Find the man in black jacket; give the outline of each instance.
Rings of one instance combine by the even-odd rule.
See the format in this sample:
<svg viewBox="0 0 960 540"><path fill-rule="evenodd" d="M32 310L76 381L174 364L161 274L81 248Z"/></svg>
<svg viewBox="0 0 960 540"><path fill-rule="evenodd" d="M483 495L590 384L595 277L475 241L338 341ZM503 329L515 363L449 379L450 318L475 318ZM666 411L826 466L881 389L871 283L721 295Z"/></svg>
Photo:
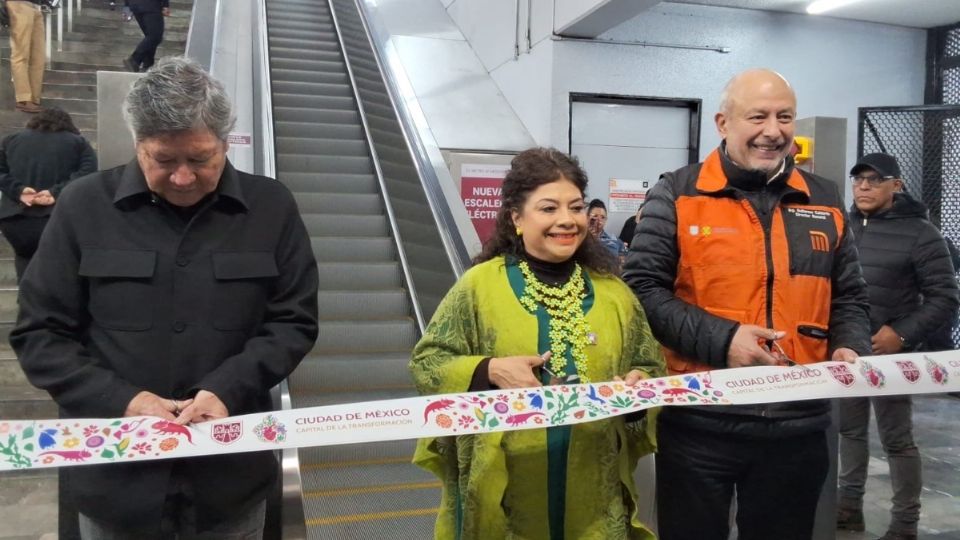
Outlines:
<svg viewBox="0 0 960 540"><path fill-rule="evenodd" d="M74 181L63 190L37 251L20 284L20 314L10 339L30 383L49 392L67 418L155 417L180 424L220 420L224 417L272 410L269 390L290 374L313 345L317 334L317 270L308 235L291 194L280 182L236 171L227 160L227 138L234 121L225 88L189 59L166 59L135 83L123 107L135 139L136 158L128 164ZM191 538L207 530L221 538L258 538L264 526L265 497L277 477L277 461L271 451L181 459L65 468L79 511L82 538ZM162 427L127 440L146 444ZM123 457L111 451L105 458Z"/></svg>
<svg viewBox="0 0 960 540"><path fill-rule="evenodd" d="M850 171L855 202L850 217L870 298L871 311L872 351L875 356L927 349L925 345L945 322L955 320L960 302L951 256L943 237L929 220L925 206L902 191L903 184L899 165L894 157L883 153L864 155ZM880 438L888 461L893 492L890 525L882 540L916 540L920 508L921 476L920 457L912 436L911 399L909 395L869 398L840 399L840 498L837 517L837 529L864 530L862 506L869 456L867 433L871 403L875 411ZM897 363L905 373L925 369L920 357Z"/></svg>
<svg viewBox="0 0 960 540"><path fill-rule="evenodd" d="M656 338L663 344L671 373L749 366L815 362L825 360L852 361L869 351L867 296L837 185L795 168L789 153L793 143L796 98L786 79L773 71L758 69L739 74L726 85L715 121L724 142L702 162L665 174L648 194L626 264L625 278L639 297ZM702 407L666 407L658 417L657 499L659 535L662 540L726 540L729 532L729 508L735 490L738 500L737 522L740 540L810 540L816 507L829 464L825 430L830 423L830 404L823 399L752 406Z"/></svg>
<svg viewBox="0 0 960 540"><path fill-rule="evenodd" d="M125 5L132 13L143 33L144 37L131 55L123 60L124 65L129 71L136 72L146 71L154 65L156 50L162 42L165 24L164 17L170 16L169 0L126 0Z"/></svg>

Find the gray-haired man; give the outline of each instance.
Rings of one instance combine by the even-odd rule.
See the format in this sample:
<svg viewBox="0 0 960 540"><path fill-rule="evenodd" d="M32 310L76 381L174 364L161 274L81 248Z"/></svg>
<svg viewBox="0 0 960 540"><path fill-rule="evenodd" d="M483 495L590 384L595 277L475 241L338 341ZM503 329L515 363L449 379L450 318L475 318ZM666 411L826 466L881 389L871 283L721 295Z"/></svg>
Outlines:
<svg viewBox="0 0 960 540"><path fill-rule="evenodd" d="M236 171L226 158L226 139L234 120L223 87L189 59L176 58L163 61L135 84L125 103L125 114L136 141L136 159L126 165L77 180L63 191L34 259L21 282L19 321L10 339L32 384L49 391L67 417L154 416L184 424L271 409L268 390L291 372L313 344L317 333L317 271L308 236L290 193L278 182ZM67 468L79 511L83 538L159 538L175 533L188 537L207 530L217 538L254 537L262 533L265 495L275 480L276 463L271 451L187 459ZM153 430L132 431L130 445L140 442L156 446Z"/></svg>

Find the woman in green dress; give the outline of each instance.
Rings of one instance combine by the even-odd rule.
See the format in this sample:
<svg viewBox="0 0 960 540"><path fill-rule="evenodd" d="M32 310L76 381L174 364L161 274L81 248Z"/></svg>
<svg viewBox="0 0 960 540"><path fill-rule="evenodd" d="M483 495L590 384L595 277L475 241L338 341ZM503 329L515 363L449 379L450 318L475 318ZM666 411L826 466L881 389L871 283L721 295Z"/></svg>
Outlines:
<svg viewBox="0 0 960 540"><path fill-rule="evenodd" d="M413 353L411 368L418 390L424 395L614 380L627 385L665 373L659 344L653 339L644 312L630 289L615 274L614 261L588 231L585 195L588 180L576 160L554 149L534 148L515 156L502 187L502 203L494 234L475 263L446 295ZM655 537L637 518L637 488L632 477L638 458L654 449L653 417L638 413L571 426L419 440L414 462L436 474L443 482L442 502L435 531L436 539L643 539Z"/></svg>

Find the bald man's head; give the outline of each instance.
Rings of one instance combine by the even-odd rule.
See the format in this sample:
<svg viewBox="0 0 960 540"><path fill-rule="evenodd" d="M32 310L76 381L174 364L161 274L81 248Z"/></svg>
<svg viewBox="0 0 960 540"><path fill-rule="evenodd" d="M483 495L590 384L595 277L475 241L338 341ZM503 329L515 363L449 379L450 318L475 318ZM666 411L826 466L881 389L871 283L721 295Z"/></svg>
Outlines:
<svg viewBox="0 0 960 540"><path fill-rule="evenodd" d="M773 71L765 69L751 69L734 76L727 84L721 97L720 111L714 116L718 131L725 141L728 156L741 167L748 170L762 171L771 176L777 172L792 146L796 113L796 98L792 88L783 76Z"/></svg>

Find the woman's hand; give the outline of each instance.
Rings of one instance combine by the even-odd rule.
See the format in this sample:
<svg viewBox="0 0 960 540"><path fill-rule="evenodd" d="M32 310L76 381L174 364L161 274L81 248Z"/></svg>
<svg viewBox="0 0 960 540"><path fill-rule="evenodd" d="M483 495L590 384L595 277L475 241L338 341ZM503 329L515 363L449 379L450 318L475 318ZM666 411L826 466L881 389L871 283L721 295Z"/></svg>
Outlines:
<svg viewBox="0 0 960 540"><path fill-rule="evenodd" d="M548 361L551 353L549 351L541 356L515 356L491 359L488 365L488 375L491 383L502 389L525 388L541 386L539 378L535 375L534 371Z"/></svg>
<svg viewBox="0 0 960 540"><path fill-rule="evenodd" d="M649 378L648 374L640 370L632 370L628 372L624 378L617 376L614 377L614 381L619 381L623 383L628 386L634 386L638 382L643 379Z"/></svg>

